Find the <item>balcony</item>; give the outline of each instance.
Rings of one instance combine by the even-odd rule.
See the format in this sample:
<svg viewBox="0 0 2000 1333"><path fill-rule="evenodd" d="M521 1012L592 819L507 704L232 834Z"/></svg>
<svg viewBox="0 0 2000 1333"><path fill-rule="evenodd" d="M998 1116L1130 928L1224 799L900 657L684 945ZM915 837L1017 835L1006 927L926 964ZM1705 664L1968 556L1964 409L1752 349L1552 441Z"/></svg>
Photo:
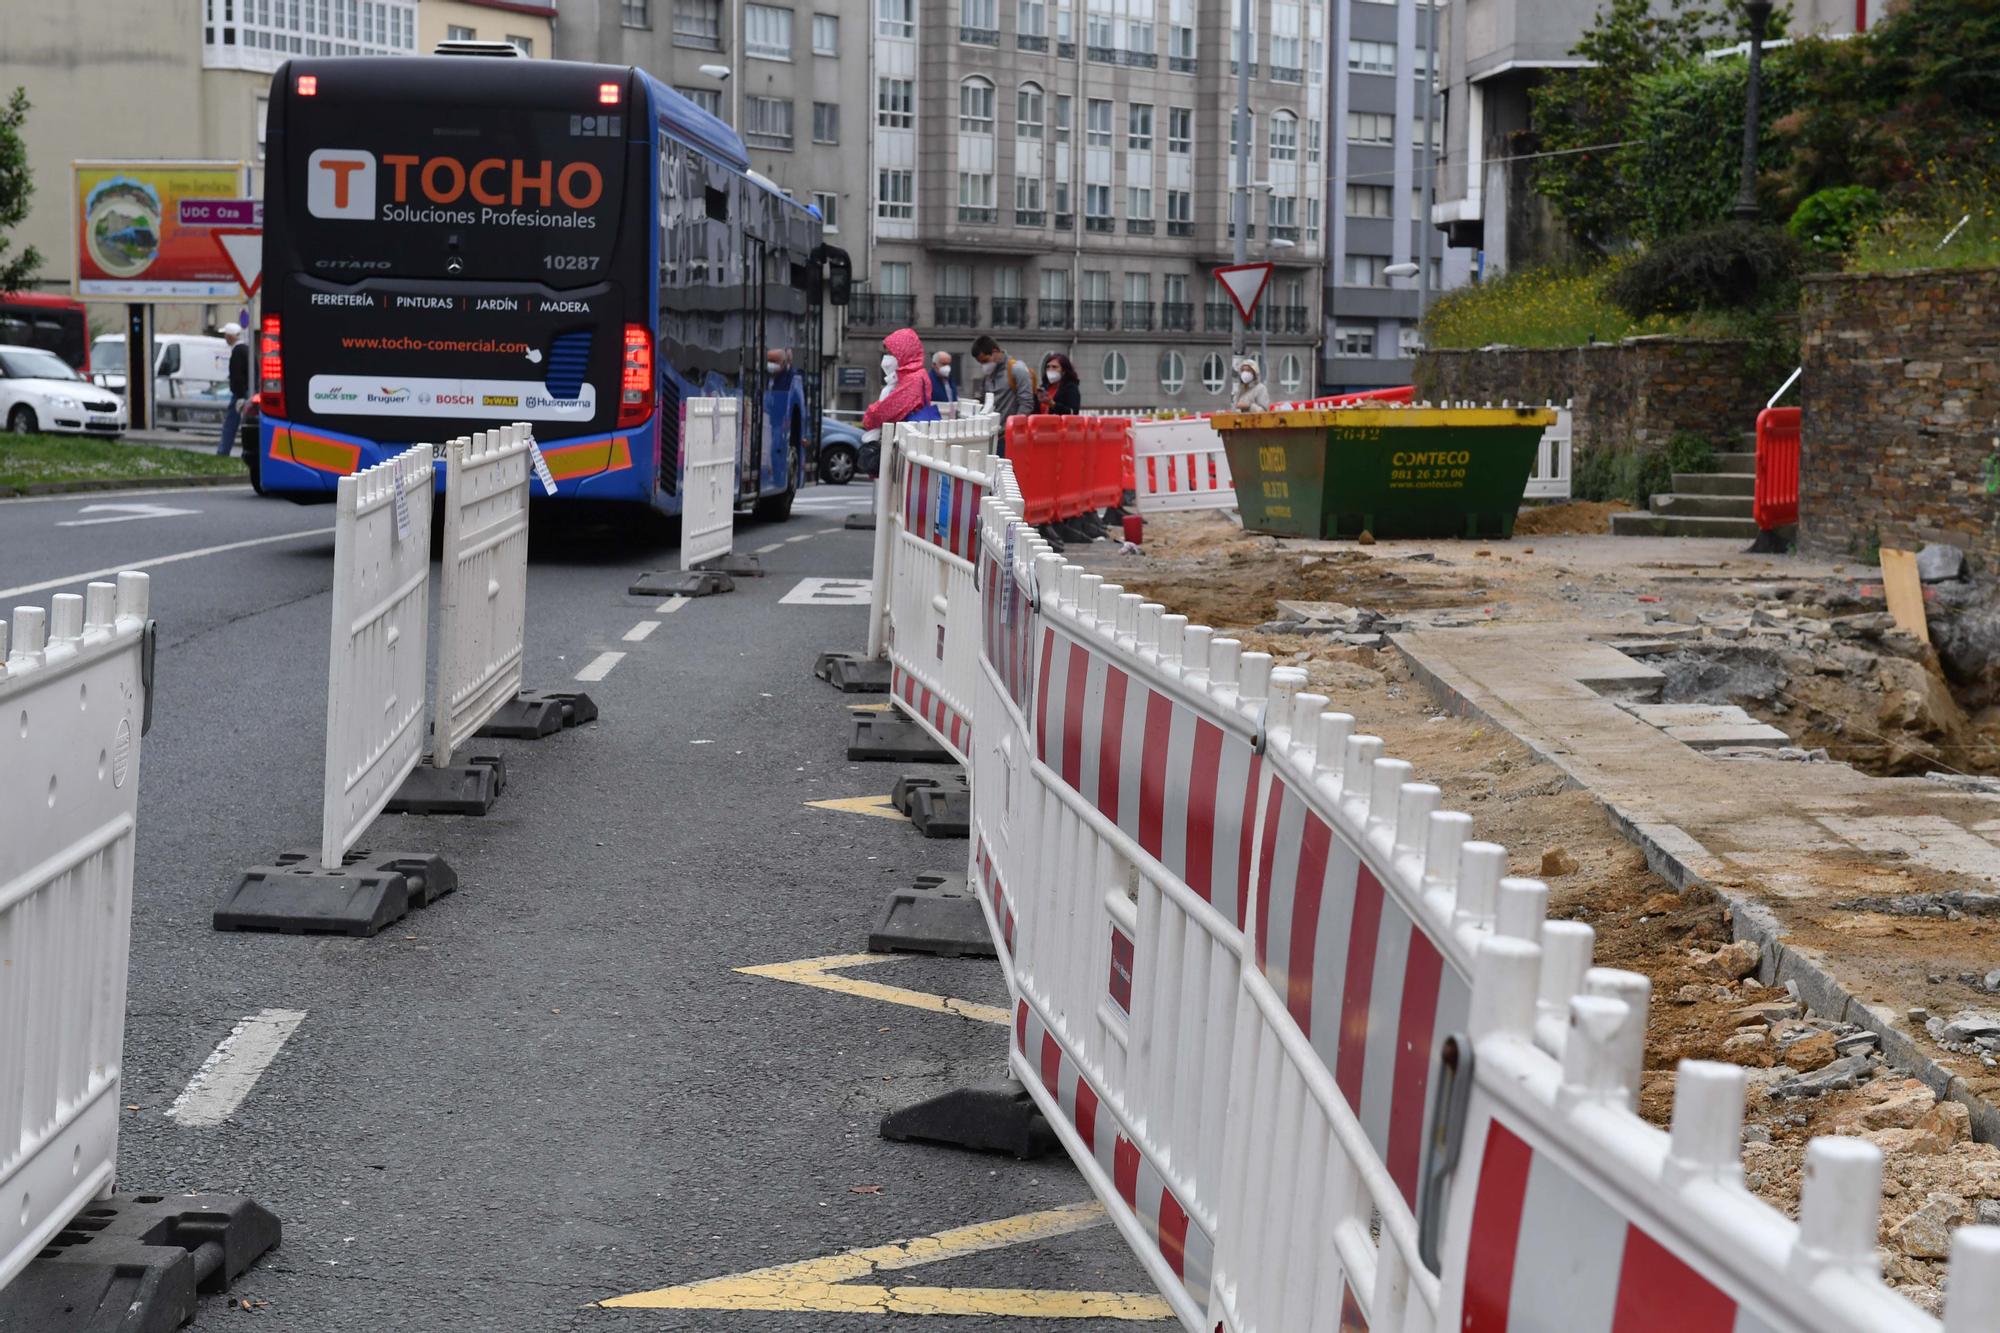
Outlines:
<svg viewBox="0 0 2000 1333"><path fill-rule="evenodd" d="M1286 225L1273 223L1269 225L1268 232L1270 239L1274 241L1284 240L1296 243L1299 239L1300 229L1296 224Z"/></svg>
<svg viewBox="0 0 2000 1333"><path fill-rule="evenodd" d="M1079 327L1085 330L1110 330L1114 328L1115 303L1108 300L1083 300L1081 304Z"/></svg>
<svg viewBox="0 0 2000 1333"><path fill-rule="evenodd" d="M1012 298L994 297L991 302L991 322L995 327L1010 328L1026 328L1027 301L1022 298Z"/></svg>
<svg viewBox="0 0 2000 1333"><path fill-rule="evenodd" d="M1040 228L1046 224L1047 214L1044 210L1034 209L1022 209L1016 208L1014 215L1014 222L1017 227Z"/></svg>
<svg viewBox="0 0 2000 1333"><path fill-rule="evenodd" d="M1155 231L1155 222L1151 219L1128 219L1126 226L1128 234L1137 235L1152 235Z"/></svg>
<svg viewBox="0 0 2000 1333"><path fill-rule="evenodd" d="M849 320L851 324L869 328L893 328L910 326L914 323L915 297L909 294L892 294L857 292L852 295L849 307Z"/></svg>
<svg viewBox="0 0 2000 1333"><path fill-rule="evenodd" d="M960 26L959 41L964 44L994 47L1000 43L997 31L969 26Z"/></svg>
<svg viewBox="0 0 2000 1333"><path fill-rule="evenodd" d="M1049 49L1049 38L1045 35L1034 35L1022 33L1017 35L1017 46L1019 50L1046 53Z"/></svg>
<svg viewBox="0 0 2000 1333"><path fill-rule="evenodd" d="M1065 41L1059 40L1057 44L1057 54L1059 59L1075 59L1076 53L1076 45L1074 41Z"/></svg>
<svg viewBox="0 0 2000 1333"><path fill-rule="evenodd" d="M1071 213L1058 212L1053 215L1051 225L1055 230L1066 231L1073 231L1075 227L1075 215Z"/></svg>
<svg viewBox="0 0 2000 1333"><path fill-rule="evenodd" d="M1309 308L1303 305L1271 307L1276 326L1272 331L1279 331L1288 335L1301 336L1309 333Z"/></svg>
<svg viewBox="0 0 2000 1333"><path fill-rule="evenodd" d="M1194 74L1198 72L1198 61L1196 57L1184 56L1168 56L1168 67L1171 72Z"/></svg>
<svg viewBox="0 0 2000 1333"><path fill-rule="evenodd" d="M1195 233L1194 224L1190 221L1181 221L1171 220L1167 222L1166 235L1173 237L1192 237Z"/></svg>
<svg viewBox="0 0 2000 1333"><path fill-rule="evenodd" d="M1231 330L1237 317L1234 307L1227 301L1220 302L1210 301L1205 304L1204 332L1223 333Z"/></svg>
<svg viewBox="0 0 2000 1333"><path fill-rule="evenodd" d="M1115 231L1115 218L1108 216L1085 216L1085 227L1088 232L1111 233Z"/></svg>
<svg viewBox="0 0 2000 1333"><path fill-rule="evenodd" d="M938 326L968 328L978 326L978 298L970 296L940 296L935 297L935 322Z"/></svg>
<svg viewBox="0 0 2000 1333"><path fill-rule="evenodd" d="M1193 317L1194 307L1191 302L1163 302L1160 308L1160 325L1163 331L1176 331L1189 332L1193 331Z"/></svg>
<svg viewBox="0 0 2000 1333"><path fill-rule="evenodd" d="M1119 54L1119 62L1129 67L1152 69L1157 67L1158 60L1155 52L1148 51L1121 50Z"/></svg>
<svg viewBox="0 0 2000 1333"><path fill-rule="evenodd" d="M1272 65L1269 71L1269 76L1272 82L1279 83L1300 84L1303 80L1303 70L1300 68Z"/></svg>
<svg viewBox="0 0 2000 1333"><path fill-rule="evenodd" d="M994 224L998 217L998 210L993 207L980 207L961 205L957 207L957 220L964 223L981 224Z"/></svg>
<svg viewBox="0 0 2000 1333"><path fill-rule="evenodd" d="M1119 53L1116 48L1091 44L1086 47L1087 60L1096 63L1114 64L1119 62Z"/></svg>
<svg viewBox="0 0 2000 1333"><path fill-rule="evenodd" d="M1066 299L1039 298L1038 302L1037 319L1038 327L1042 329L1067 329L1072 327L1072 303Z"/></svg>
<svg viewBox="0 0 2000 1333"><path fill-rule="evenodd" d="M1248 74L1253 79L1257 78L1259 73L1259 62L1252 61L1249 65ZM1239 62L1232 57L1230 64L1230 71L1231 77L1236 77L1239 73Z"/></svg>
<svg viewBox="0 0 2000 1333"><path fill-rule="evenodd" d="M1245 240L1255 241L1257 234L1256 224L1252 223L1245 228ZM1232 220L1227 229L1227 239L1234 240L1236 233L1236 226Z"/></svg>
<svg viewBox="0 0 2000 1333"><path fill-rule="evenodd" d="M1153 327L1153 307L1149 301L1124 301L1120 314L1121 326L1124 330L1139 332L1150 331Z"/></svg>

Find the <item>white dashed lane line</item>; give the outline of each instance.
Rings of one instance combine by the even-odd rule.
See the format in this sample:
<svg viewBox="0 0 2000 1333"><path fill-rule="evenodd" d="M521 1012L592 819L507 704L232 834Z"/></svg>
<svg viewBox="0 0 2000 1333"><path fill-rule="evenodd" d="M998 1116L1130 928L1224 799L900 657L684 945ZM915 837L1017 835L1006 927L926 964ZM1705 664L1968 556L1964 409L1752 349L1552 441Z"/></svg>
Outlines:
<svg viewBox="0 0 2000 1333"><path fill-rule="evenodd" d="M623 635L623 640L627 642L642 642L661 626L662 621L654 620L646 620L637 623Z"/></svg>
<svg viewBox="0 0 2000 1333"><path fill-rule="evenodd" d="M625 652L615 651L600 652L574 676L576 680L586 682L602 681L625 656Z"/></svg>
<svg viewBox="0 0 2000 1333"><path fill-rule="evenodd" d="M677 612L692 599L677 595L662 602L656 609L657 614L669 614Z"/></svg>
<svg viewBox="0 0 2000 1333"><path fill-rule="evenodd" d="M751 554L759 556L770 554L780 549L784 542L775 542L754 549Z"/></svg>
<svg viewBox="0 0 2000 1333"><path fill-rule="evenodd" d="M242 1103L288 1039L306 1017L306 1012L280 1009L266 1009L242 1019L216 1047L168 1109L167 1117L188 1127L211 1127L222 1124Z"/></svg>

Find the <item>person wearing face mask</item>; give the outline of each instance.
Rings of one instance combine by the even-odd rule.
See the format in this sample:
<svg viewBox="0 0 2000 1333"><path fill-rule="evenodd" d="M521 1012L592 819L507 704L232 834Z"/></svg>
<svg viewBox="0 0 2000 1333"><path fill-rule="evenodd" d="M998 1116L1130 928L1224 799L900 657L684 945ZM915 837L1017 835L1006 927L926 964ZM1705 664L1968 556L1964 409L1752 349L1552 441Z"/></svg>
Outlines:
<svg viewBox="0 0 2000 1333"><path fill-rule="evenodd" d="M774 481L788 489L794 489L802 478L792 476L795 465L802 457L802 443L806 410L802 382L794 370L790 350L772 348L765 355L764 417L767 455Z"/></svg>
<svg viewBox="0 0 2000 1333"><path fill-rule="evenodd" d="M1044 359L1042 367L1042 383L1037 390L1037 411L1047 415L1075 415L1081 412L1080 378L1069 358L1060 352L1051 352Z"/></svg>
<svg viewBox="0 0 2000 1333"><path fill-rule="evenodd" d="M932 403L939 407L941 413L950 415L952 409L946 406L959 402L959 395L952 377L953 360L949 352L941 350L932 354L929 375Z"/></svg>
<svg viewBox="0 0 2000 1333"><path fill-rule="evenodd" d="M865 409L862 423L864 432L879 432L882 426L894 422L939 420L940 414L931 401L929 380L921 340L912 329L904 328L893 332L882 341L885 351L882 361L885 379L884 393L876 402Z"/></svg>
<svg viewBox="0 0 2000 1333"><path fill-rule="evenodd" d="M1236 367L1239 386L1234 399L1234 409L1239 412L1268 411L1273 404L1267 387L1262 381L1256 362L1248 357L1239 360Z"/></svg>

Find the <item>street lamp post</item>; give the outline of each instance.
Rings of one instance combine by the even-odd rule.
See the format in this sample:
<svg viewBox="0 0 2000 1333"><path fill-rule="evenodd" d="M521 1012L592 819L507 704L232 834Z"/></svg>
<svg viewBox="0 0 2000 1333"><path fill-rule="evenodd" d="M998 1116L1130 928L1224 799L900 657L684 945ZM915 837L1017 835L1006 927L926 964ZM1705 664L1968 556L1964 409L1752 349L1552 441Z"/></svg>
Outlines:
<svg viewBox="0 0 2000 1333"><path fill-rule="evenodd" d="M1754 222L1759 214L1754 190L1759 145L1761 78L1761 53L1767 26L1773 7L1773 0L1745 0L1744 7L1750 22L1749 60L1746 95L1746 110L1739 193L1733 212L1737 221Z"/></svg>

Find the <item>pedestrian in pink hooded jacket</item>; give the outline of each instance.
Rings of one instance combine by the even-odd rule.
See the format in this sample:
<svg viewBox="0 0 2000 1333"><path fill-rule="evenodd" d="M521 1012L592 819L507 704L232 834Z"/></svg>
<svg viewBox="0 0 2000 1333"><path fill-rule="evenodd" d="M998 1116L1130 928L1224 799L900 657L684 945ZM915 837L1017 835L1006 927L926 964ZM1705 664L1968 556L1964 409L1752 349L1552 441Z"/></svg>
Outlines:
<svg viewBox="0 0 2000 1333"><path fill-rule="evenodd" d="M939 416L930 403L930 386L923 345L913 329L903 328L890 333L883 341L884 350L896 359L896 383L887 395L865 409L862 423L864 430L875 430L885 424L913 420L934 420Z"/></svg>

